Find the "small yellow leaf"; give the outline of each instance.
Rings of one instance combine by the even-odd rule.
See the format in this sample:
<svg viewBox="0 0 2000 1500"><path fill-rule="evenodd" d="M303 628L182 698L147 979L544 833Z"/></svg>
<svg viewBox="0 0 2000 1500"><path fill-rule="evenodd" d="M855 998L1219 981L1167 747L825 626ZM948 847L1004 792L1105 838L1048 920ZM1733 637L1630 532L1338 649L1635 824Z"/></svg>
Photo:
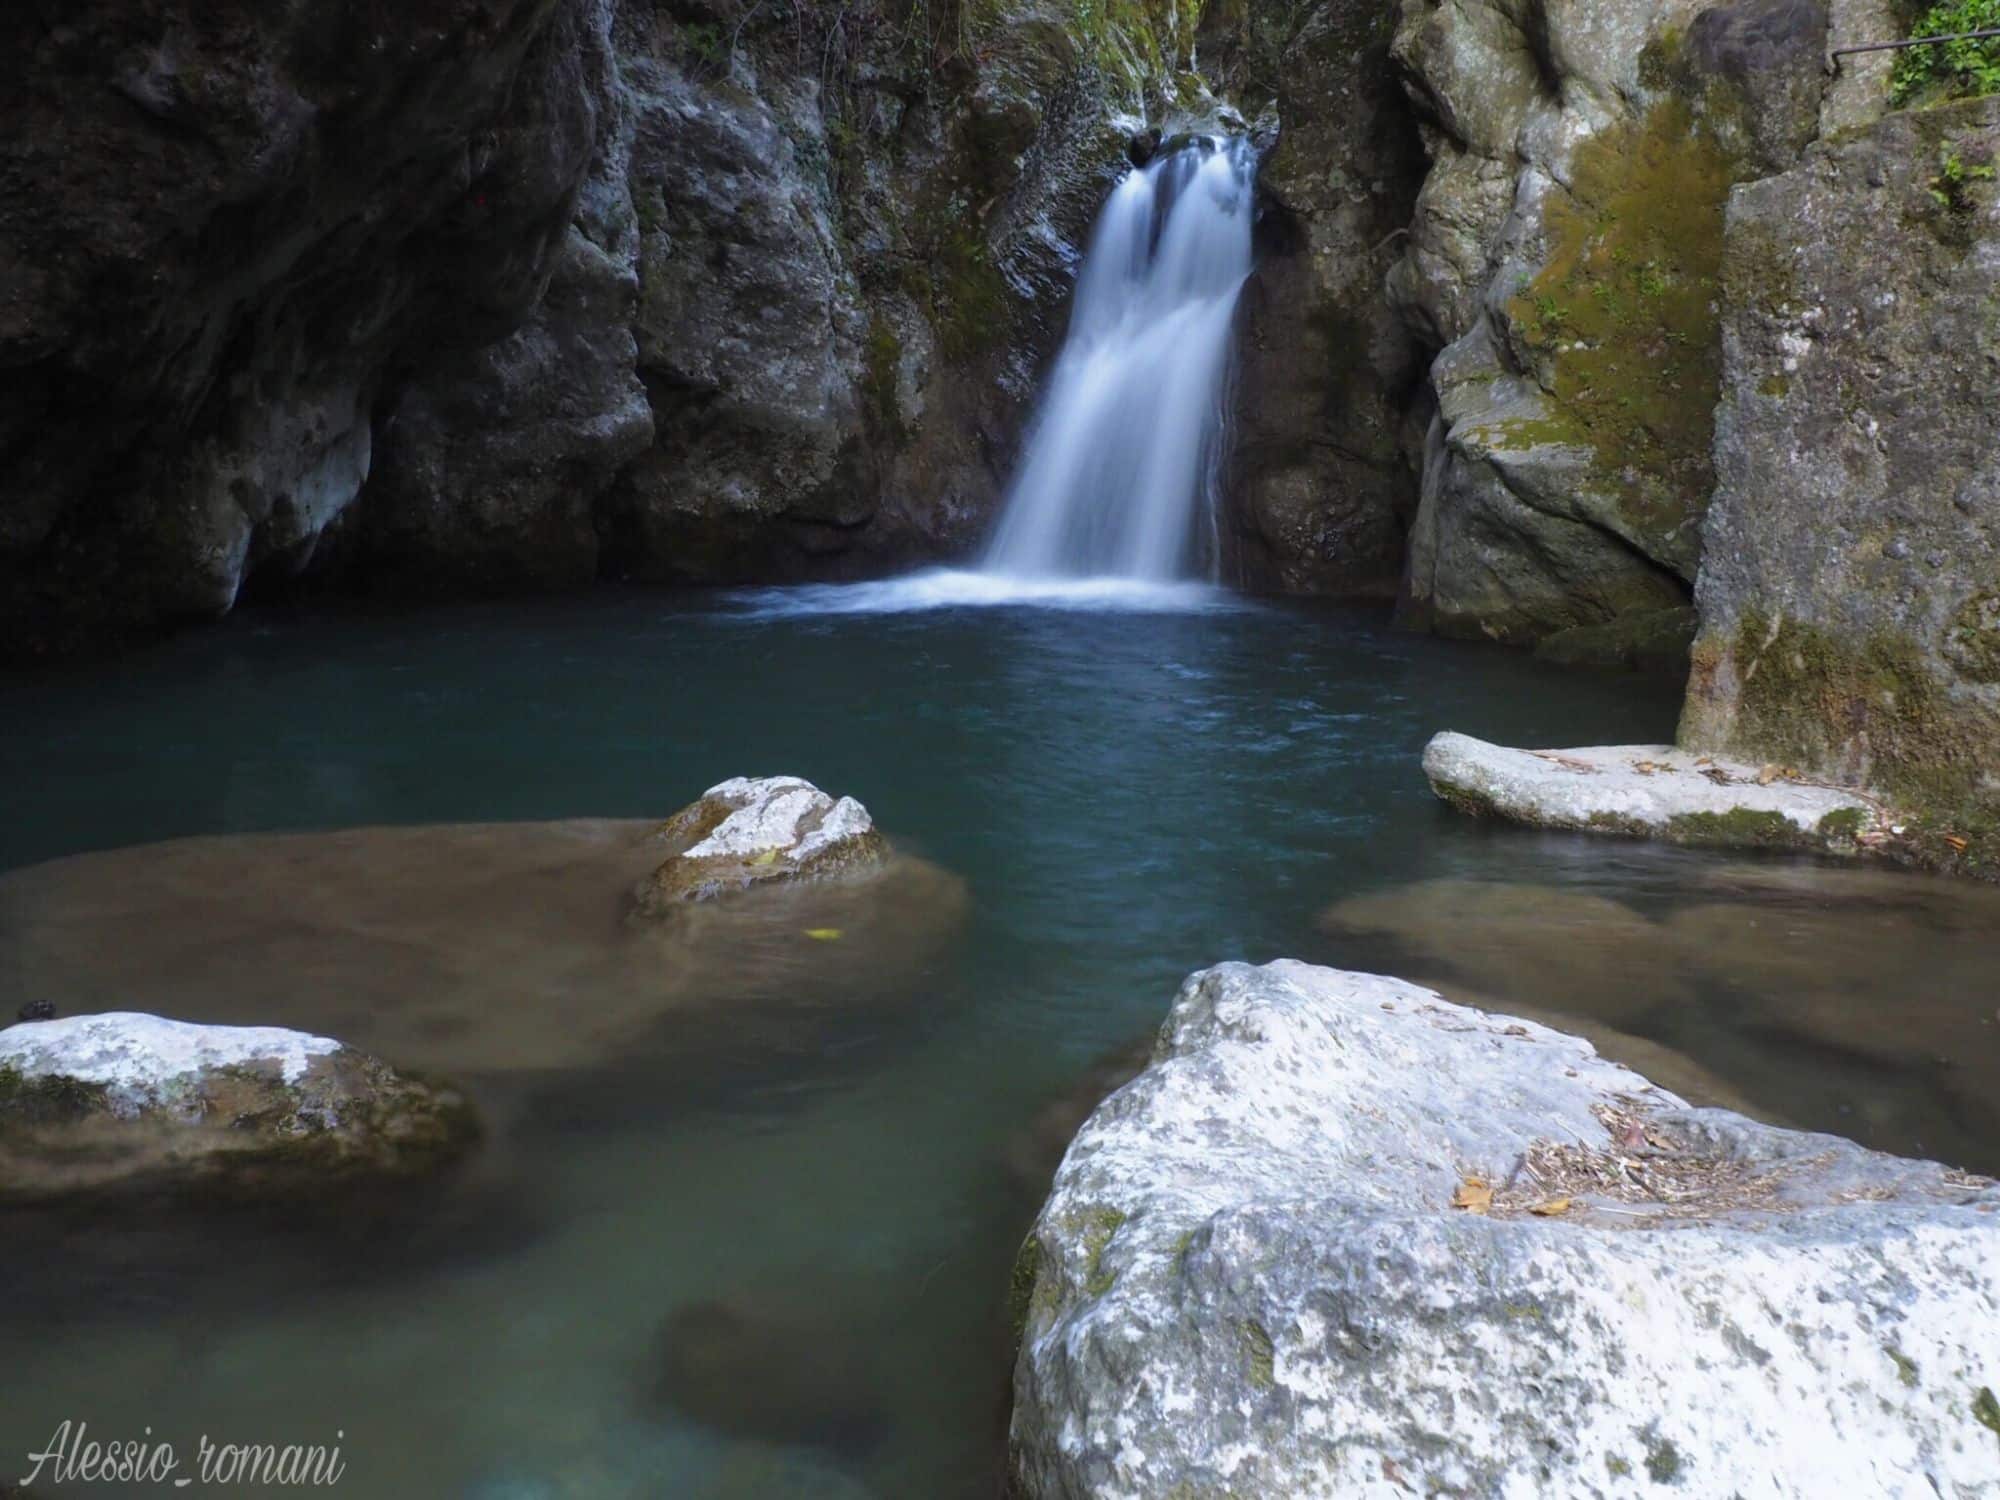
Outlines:
<svg viewBox="0 0 2000 1500"><path fill-rule="evenodd" d="M1569 1197L1557 1197L1534 1205L1529 1209L1532 1214L1545 1217L1559 1216L1566 1213L1572 1205Z"/></svg>
<svg viewBox="0 0 2000 1500"><path fill-rule="evenodd" d="M843 930L836 927L819 927L805 930L805 936L815 941L828 942L840 940L844 935Z"/></svg>
<svg viewBox="0 0 2000 1500"><path fill-rule="evenodd" d="M771 865L779 859L780 851L776 849L770 849L757 854L748 861L750 865L758 867Z"/></svg>
<svg viewBox="0 0 2000 1500"><path fill-rule="evenodd" d="M1477 1214L1485 1214L1490 1210L1493 1196L1491 1187L1481 1177L1467 1176L1462 1181L1452 1198L1452 1206Z"/></svg>

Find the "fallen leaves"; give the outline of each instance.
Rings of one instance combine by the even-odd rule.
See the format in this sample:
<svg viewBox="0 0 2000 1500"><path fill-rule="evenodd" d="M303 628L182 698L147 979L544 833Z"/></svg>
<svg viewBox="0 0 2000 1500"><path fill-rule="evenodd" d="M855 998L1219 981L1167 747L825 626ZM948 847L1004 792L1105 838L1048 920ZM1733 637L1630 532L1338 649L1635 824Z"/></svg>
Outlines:
<svg viewBox="0 0 2000 1500"><path fill-rule="evenodd" d="M1964 853L1969 846L1969 841L1961 836L1947 834L1943 836L1943 842L1949 846L1957 853Z"/></svg>
<svg viewBox="0 0 2000 1500"><path fill-rule="evenodd" d="M805 929L804 935L811 940L822 942L839 941L844 935L844 930L836 927L820 927L816 928Z"/></svg>
<svg viewBox="0 0 2000 1500"><path fill-rule="evenodd" d="M1493 1199L1493 1189L1482 1177L1467 1175L1461 1182L1452 1199L1452 1207L1483 1216L1491 1210Z"/></svg>
<svg viewBox="0 0 2000 1500"><path fill-rule="evenodd" d="M1528 1211L1533 1215L1541 1217L1556 1217L1567 1213L1572 1206L1572 1200L1566 1196L1549 1199L1531 1206Z"/></svg>

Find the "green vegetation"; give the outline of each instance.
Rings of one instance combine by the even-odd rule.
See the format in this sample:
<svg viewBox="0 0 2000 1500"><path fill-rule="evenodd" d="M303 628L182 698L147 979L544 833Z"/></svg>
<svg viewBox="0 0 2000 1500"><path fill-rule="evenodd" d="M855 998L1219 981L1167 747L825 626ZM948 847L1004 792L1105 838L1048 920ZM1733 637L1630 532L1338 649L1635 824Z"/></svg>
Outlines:
<svg viewBox="0 0 2000 1500"><path fill-rule="evenodd" d="M1989 163L1967 163L1955 146L1946 146L1939 154L1939 170L1929 181L1929 194L1936 204L1956 220L1969 220L1977 207L1972 184L1991 181L1996 177L1995 167Z"/></svg>
<svg viewBox="0 0 2000 1500"><path fill-rule="evenodd" d="M864 373L862 387L865 415L875 432L896 448L907 443L909 433L902 417L899 393L899 378L903 347L894 327L878 312L871 320L864 350Z"/></svg>
<svg viewBox="0 0 2000 1500"><path fill-rule="evenodd" d="M1888 1346L1885 1351L1896 1368L1899 1380L1905 1387L1914 1388L1919 1384L1919 1373L1918 1366L1898 1349L1893 1346Z"/></svg>
<svg viewBox="0 0 2000 1500"><path fill-rule="evenodd" d="M1898 108L1956 98L1975 97L2000 92L2000 37L1979 41L1960 41L1907 49L1898 57L1892 77L1891 98ZM1910 33L1916 37L1934 37L2000 28L2000 0L1941 0L1921 16Z"/></svg>
<svg viewBox="0 0 2000 1500"><path fill-rule="evenodd" d="M1995 726L1975 703L1960 698L1915 641L1888 631L1853 642L1797 620L1774 621L1751 610L1740 618L1732 646L1698 645L1690 681L1690 703L1702 704L1727 657L1740 683L1730 747L1740 753L1801 765L1836 767L1854 764L1865 750L1867 780L1895 799L1906 830L1899 853L1922 865L1990 877L2000 874L2000 803L1983 784Z"/></svg>
<svg viewBox="0 0 2000 1500"><path fill-rule="evenodd" d="M1974 1419L2000 1437L2000 1402L1989 1387L1981 1387L1975 1394L1971 1408Z"/></svg>
<svg viewBox="0 0 2000 1500"><path fill-rule="evenodd" d="M1091 1210L1084 1220L1081 1244L1086 1257L1083 1291L1090 1296L1101 1296L1115 1285L1116 1273L1105 1268L1102 1262L1105 1249L1128 1218L1123 1212L1108 1207Z"/></svg>
<svg viewBox="0 0 2000 1500"><path fill-rule="evenodd" d="M1246 1320L1242 1326L1247 1366L1247 1378L1252 1386L1261 1390L1273 1389L1276 1385L1274 1341L1268 1331L1256 1320Z"/></svg>
<svg viewBox="0 0 2000 1500"><path fill-rule="evenodd" d="M1507 304L1509 317L1553 403L1550 417L1502 424L1501 446L1572 445L1591 448L1600 481L1635 521L1667 529L1703 507L1714 484L1709 453L1720 383L1719 284L1723 254L1723 208L1735 173L1730 159L1682 100L1671 97L1638 122L1606 131L1577 147L1569 194L1552 194L1544 216L1550 254L1541 272Z"/></svg>

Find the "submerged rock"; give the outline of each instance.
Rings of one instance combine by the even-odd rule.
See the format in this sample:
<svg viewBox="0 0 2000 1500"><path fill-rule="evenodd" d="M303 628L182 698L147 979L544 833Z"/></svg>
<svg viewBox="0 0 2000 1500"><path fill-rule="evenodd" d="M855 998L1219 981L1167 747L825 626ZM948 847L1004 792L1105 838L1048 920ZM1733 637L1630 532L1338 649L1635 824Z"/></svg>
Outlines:
<svg viewBox="0 0 2000 1500"><path fill-rule="evenodd" d="M699 800L678 812L661 827L656 838L671 854L634 892L638 910L656 916L684 903L713 900L728 893L771 882L814 880L881 869L889 860L889 848L864 807L852 797L833 798L799 777L735 778L712 787Z"/></svg>
<svg viewBox="0 0 2000 1500"><path fill-rule="evenodd" d="M330 1039L278 1028L205 1026L128 1011L26 1023L0 1030L0 1200L36 1199L117 1188L199 1188L256 1195L292 1191L320 1192L353 1180L419 1176L463 1153L479 1133L471 1107L457 1092L400 1075L378 1060Z"/></svg>
<svg viewBox="0 0 2000 1500"><path fill-rule="evenodd" d="M882 1011L921 994L930 967L958 932L969 902L963 881L932 863L899 853L867 878L765 882L753 897L684 903L671 921L628 921L634 889L663 862L656 821L575 820L559 822L364 828L331 832L197 838L73 857L0 875L0 927L11 933L7 982L81 1010L131 1007L222 1022L284 1024L339 1038L372 1054L453 1077L597 1067L650 1043L693 1058L757 1032L802 1036L859 1006Z"/></svg>
<svg viewBox="0 0 2000 1500"><path fill-rule="evenodd" d="M673 1312L662 1327L655 1391L657 1398L718 1431L770 1441L803 1444L848 1453L863 1453L879 1444L890 1428L889 1410L866 1330L856 1326L845 1303L826 1303L814 1315L768 1298L708 1299Z"/></svg>
<svg viewBox="0 0 2000 1500"><path fill-rule="evenodd" d="M1028 1245L1010 1458L1020 1492L1037 1498L1234 1492L1275 1495L1590 1493L1640 1473L1700 1493L1845 1494L1865 1475L1876 1492L1987 1493L1995 1472L1995 1439L1982 1418L2000 1381L2000 1185L1935 1164L1876 1155L1838 1138L1780 1130L1683 1102L1562 1033L1465 1008L1402 981L1280 962L1261 968L1232 963L1192 976L1179 994L1154 1065L1100 1108L1074 1141Z"/></svg>
<svg viewBox="0 0 2000 1500"><path fill-rule="evenodd" d="M1795 775L1702 757L1667 746L1631 746L1532 751L1511 749L1447 731L1434 737L1424 752L1423 769L1438 796L1473 816L1495 816L1541 828L1643 837L1690 845L1815 850L1849 854L1880 841L1882 812L1876 803L1856 793L1797 779Z"/></svg>

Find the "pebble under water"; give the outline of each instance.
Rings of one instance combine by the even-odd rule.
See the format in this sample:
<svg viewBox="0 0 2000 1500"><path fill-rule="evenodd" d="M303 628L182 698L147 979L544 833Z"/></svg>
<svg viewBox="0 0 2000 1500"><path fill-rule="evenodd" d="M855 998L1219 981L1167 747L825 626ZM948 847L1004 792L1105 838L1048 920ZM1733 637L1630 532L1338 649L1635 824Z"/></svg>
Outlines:
<svg viewBox="0 0 2000 1500"><path fill-rule="evenodd" d="M317 1028L466 1081L491 1124L478 1160L432 1194L263 1215L157 1207L94 1215L0 1214L0 1484L67 1420L103 1439L340 1444L347 1495L522 1500L544 1497L990 1497L1006 1421L1008 1267L1062 1144L1060 1100L1157 1027L1182 976L1213 961L1287 956L1396 973L1578 1030L1683 1094L1987 1172L2000 1169L2000 898L1988 890L1788 858L1742 859L1485 826L1444 810L1417 769L1422 743L1441 727L1526 745L1662 741L1674 732L1676 684L1555 669L1516 652L1395 633L1377 611L1236 602L1198 590L975 607L935 580L911 596L808 590L674 600L631 595L402 614L251 614L111 663L1 681L0 1017L34 1001ZM662 817L724 777L778 772L859 797L922 872L888 925L779 907L690 968L651 968L584 885L621 881L626 820ZM156 1493L97 1483L49 1493Z"/></svg>

